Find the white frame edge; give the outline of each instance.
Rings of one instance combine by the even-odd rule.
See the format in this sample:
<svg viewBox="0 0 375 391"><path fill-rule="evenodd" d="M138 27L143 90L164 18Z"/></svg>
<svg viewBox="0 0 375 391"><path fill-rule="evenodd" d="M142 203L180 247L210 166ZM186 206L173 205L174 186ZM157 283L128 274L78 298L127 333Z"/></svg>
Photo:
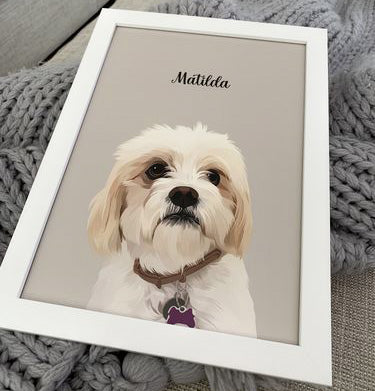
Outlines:
<svg viewBox="0 0 375 391"><path fill-rule="evenodd" d="M5 328L162 356L314 383L332 385L331 352L330 300L329 191L328 87L327 30L311 28L196 17L104 9L96 25L28 198L0 269L0 305L4 315L0 321L0 326ZM155 29L306 44L305 113L303 173L303 198L302 217L299 345L293 345L207 331L184 328L137 319L23 299L20 296L46 223L83 121L115 30L117 26ZM173 335L173 343L161 345L160 341L170 340ZM198 355L195 349L186 346L200 346Z"/></svg>

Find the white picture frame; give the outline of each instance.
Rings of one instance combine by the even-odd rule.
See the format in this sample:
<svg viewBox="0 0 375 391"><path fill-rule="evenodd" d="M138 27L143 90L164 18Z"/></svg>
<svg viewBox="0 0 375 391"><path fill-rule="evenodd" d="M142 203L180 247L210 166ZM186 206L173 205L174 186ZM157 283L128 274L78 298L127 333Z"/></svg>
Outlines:
<svg viewBox="0 0 375 391"><path fill-rule="evenodd" d="M101 13L83 58L17 226L0 269L0 305L2 312L0 327L8 329L95 344L194 362L326 385L331 385L330 271L329 212L328 69L326 30L311 28L196 17L104 9ZM298 43L306 44L303 180L300 293L299 345L295 345L175 326L121 316L24 299L20 296L46 223L66 168L115 30L117 26L141 28ZM159 342L172 339L173 343L163 344Z"/></svg>

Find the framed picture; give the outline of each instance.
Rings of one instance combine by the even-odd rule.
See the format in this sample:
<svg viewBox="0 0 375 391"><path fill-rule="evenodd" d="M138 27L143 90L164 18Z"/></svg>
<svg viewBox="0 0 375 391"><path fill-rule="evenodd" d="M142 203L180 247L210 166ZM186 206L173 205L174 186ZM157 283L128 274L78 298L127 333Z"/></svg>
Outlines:
<svg viewBox="0 0 375 391"><path fill-rule="evenodd" d="M320 29L128 11L102 10L0 270L0 327L286 378L329 385L331 380L328 112L326 31Z"/></svg>

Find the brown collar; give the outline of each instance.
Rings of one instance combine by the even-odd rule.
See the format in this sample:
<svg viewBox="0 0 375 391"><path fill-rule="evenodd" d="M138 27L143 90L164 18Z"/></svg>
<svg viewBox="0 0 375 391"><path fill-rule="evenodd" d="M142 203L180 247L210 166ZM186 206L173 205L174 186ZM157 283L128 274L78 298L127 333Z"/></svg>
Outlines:
<svg viewBox="0 0 375 391"><path fill-rule="evenodd" d="M193 274L207 265L217 260L222 256L222 252L218 249L215 249L207 254L199 260L194 264L185 266L181 272L165 275L150 271L142 269L139 259L135 259L133 269L136 274L144 280L150 283L154 284L160 289L162 285L174 282L176 281L185 282L187 276Z"/></svg>

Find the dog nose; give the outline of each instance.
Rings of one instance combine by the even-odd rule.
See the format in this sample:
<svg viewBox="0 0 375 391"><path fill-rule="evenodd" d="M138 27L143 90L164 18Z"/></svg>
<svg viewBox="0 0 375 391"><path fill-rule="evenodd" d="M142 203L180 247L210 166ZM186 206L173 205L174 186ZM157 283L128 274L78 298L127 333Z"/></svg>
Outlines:
<svg viewBox="0 0 375 391"><path fill-rule="evenodd" d="M199 196L197 191L194 189L190 187L184 186L180 186L172 189L169 194L169 197L173 204L182 208L187 208L187 207L196 205L198 201Z"/></svg>

